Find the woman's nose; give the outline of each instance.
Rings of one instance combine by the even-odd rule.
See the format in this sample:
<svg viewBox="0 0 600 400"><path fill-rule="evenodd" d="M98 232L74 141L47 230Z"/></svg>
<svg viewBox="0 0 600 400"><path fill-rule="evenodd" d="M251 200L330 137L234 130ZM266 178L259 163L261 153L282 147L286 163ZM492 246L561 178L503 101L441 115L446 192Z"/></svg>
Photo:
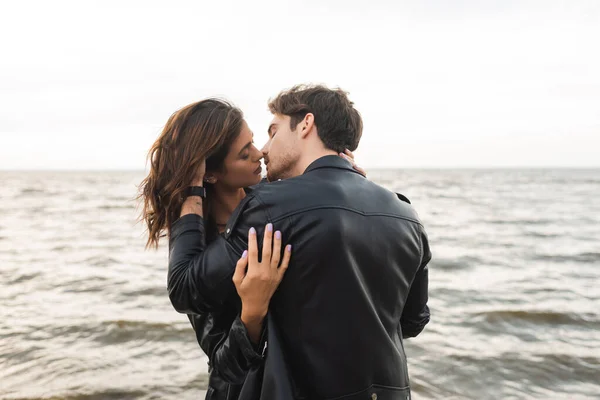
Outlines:
<svg viewBox="0 0 600 400"><path fill-rule="evenodd" d="M260 149L260 150L263 155L263 157L267 155L268 153L269 145L270 141L266 142L262 149Z"/></svg>
<svg viewBox="0 0 600 400"><path fill-rule="evenodd" d="M264 156L263 157L263 152L254 146L252 146L253 148L253 152L255 160L257 161L261 160Z"/></svg>

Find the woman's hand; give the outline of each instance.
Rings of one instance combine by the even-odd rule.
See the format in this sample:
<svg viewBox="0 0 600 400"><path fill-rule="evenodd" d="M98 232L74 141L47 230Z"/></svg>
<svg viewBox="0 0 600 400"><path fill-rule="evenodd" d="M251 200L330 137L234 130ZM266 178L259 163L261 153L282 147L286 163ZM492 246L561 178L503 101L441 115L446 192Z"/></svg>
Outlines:
<svg viewBox="0 0 600 400"><path fill-rule="evenodd" d="M365 177L367 177L366 171L362 168L357 165L354 160L354 156L352 152L350 150L346 149L344 153L339 153L340 156L350 162L355 170Z"/></svg>
<svg viewBox="0 0 600 400"><path fill-rule="evenodd" d="M255 228L250 229L248 240L248 250L244 252L237 264L233 277L233 282L242 301L241 319L248 331L251 340L256 343L260 340L260 334L263 320L266 315L271 298L287 270L291 255L291 245L287 245L280 265L281 251L281 232L277 231L273 236L273 224L268 224L265 229L261 262L258 261L258 248Z"/></svg>
<svg viewBox="0 0 600 400"><path fill-rule="evenodd" d="M203 159L198 167L198 169L194 178L191 185L194 186L203 186L204 177L206 172L206 161L207 160Z"/></svg>
<svg viewBox="0 0 600 400"><path fill-rule="evenodd" d="M185 198L181 206L180 217L189 214L196 214L202 217L203 215L203 202L199 197L191 196L186 198ZM206 167L206 163L204 159L203 159L198 167L194 178L192 182L191 181L191 186L204 186L203 181L205 174Z"/></svg>

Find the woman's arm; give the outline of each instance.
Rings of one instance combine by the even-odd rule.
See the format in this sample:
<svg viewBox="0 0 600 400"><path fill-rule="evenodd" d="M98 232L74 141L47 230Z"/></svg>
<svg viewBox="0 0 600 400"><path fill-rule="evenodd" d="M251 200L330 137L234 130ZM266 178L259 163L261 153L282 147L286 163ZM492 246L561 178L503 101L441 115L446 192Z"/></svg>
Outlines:
<svg viewBox="0 0 600 400"><path fill-rule="evenodd" d="M248 249L248 232L250 228L262 226L269 220L264 204L256 199L254 195L248 195L238 206L229 221L225 234L207 244L203 217L197 214L188 214L181 217L172 224L169 239L169 266L167 280L167 287L172 305L179 312L187 314L203 314L220 310L228 300L236 297L236 289L232 279L237 263L244 251Z"/></svg>
<svg viewBox="0 0 600 400"><path fill-rule="evenodd" d="M250 368L263 360L261 348L258 343L253 343L250 338L246 329L239 316L232 312L224 311L220 313L212 313L200 315L187 315L195 331L198 343L209 359L209 367L215 370L216 374L229 384L242 384ZM260 341L264 344L264 338Z"/></svg>
<svg viewBox="0 0 600 400"><path fill-rule="evenodd" d="M248 371L255 363L262 361L262 356L258 351L263 340L263 322L267 312L270 299L278 286L289 264L292 249L287 247L280 266L281 232L274 232L270 223L265 230L262 252L261 262L258 261L259 250L255 231L251 228L248 239L248 249L237 262L233 280L241 300L241 309L238 315L239 306L225 306L210 313L195 315L187 314L194 328L198 342L209 358L211 365L219 376L229 383L237 384L243 382Z"/></svg>
<svg viewBox="0 0 600 400"><path fill-rule="evenodd" d="M280 266L282 240L280 231L273 232L273 226L270 222L265 229L262 250L261 262L257 261L259 253L255 228L250 228L248 239L248 249L237 262L236 269L232 278L242 303L241 312L241 320L248 331L250 337L255 344L259 341L264 319L267 313L271 298L282 279L289 264L291 253L291 245L287 246Z"/></svg>

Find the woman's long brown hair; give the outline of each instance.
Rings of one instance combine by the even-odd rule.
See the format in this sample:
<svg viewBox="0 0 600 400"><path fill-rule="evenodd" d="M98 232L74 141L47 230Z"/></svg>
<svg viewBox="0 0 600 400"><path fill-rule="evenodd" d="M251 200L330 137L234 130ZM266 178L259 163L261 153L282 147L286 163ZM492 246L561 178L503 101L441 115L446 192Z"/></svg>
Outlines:
<svg viewBox="0 0 600 400"><path fill-rule="evenodd" d="M232 144L242 130L243 115L240 109L223 100L211 98L188 105L172 114L159 137L154 143L148 153L150 168L149 174L141 183L139 197L143 199L141 218L147 225L148 233L147 247L158 247L159 239L166 233L170 236L170 226L179 217L183 200L183 193L194 181L202 161L206 158L206 171L222 171L224 160ZM210 195L204 203L205 217L210 206Z"/></svg>

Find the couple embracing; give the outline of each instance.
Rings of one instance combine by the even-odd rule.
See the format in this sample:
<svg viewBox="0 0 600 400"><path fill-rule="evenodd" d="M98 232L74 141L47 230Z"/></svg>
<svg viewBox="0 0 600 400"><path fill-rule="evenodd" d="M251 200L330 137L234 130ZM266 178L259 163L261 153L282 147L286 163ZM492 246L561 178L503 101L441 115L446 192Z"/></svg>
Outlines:
<svg viewBox="0 0 600 400"><path fill-rule="evenodd" d="M260 151L254 144L253 135L240 110L223 100L209 99L194 103L174 113L150 151L150 172L142 183L143 215L149 231L148 245L156 245L165 232L169 241L168 293L175 310L188 315L199 343L209 359L210 373L207 399L267 399L410 400L409 380L403 339L418 335L429 321L427 264L432 256L422 223L406 197L391 192L366 179L364 172L353 163L352 151L357 148L362 134L362 118L344 91L317 85L300 85L282 92L268 103L274 118L268 128L269 140ZM260 159L267 167L267 178L262 180Z"/></svg>

